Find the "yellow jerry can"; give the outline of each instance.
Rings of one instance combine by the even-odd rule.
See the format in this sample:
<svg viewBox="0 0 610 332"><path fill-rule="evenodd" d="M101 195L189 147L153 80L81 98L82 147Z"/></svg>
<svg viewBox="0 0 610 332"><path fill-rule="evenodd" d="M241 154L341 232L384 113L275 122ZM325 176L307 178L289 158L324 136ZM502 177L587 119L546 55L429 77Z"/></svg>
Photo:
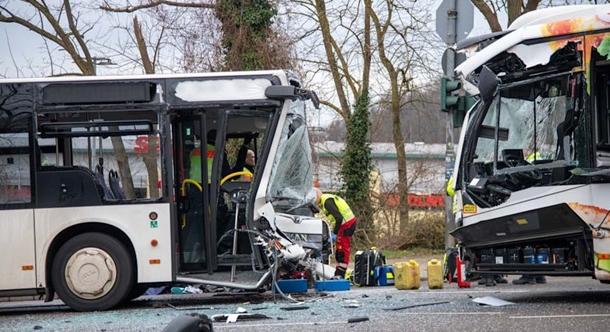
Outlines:
<svg viewBox="0 0 610 332"><path fill-rule="evenodd" d="M427 280L429 289L439 289L443 288L443 280L442 265L440 261L436 259L431 259L427 264Z"/></svg>
<svg viewBox="0 0 610 332"><path fill-rule="evenodd" d="M418 289L420 286L420 273L419 264L414 260L410 260L407 262L396 263L394 266L395 272L395 287L402 290L405 289Z"/></svg>

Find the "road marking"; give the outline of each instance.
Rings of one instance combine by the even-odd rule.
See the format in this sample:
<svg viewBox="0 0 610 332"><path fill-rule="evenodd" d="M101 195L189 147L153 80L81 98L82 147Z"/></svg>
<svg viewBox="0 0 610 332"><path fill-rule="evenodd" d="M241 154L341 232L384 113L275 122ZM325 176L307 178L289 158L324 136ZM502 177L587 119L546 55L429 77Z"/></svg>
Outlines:
<svg viewBox="0 0 610 332"><path fill-rule="evenodd" d="M333 321L329 322L294 322L278 323L256 324L232 324L218 325L214 325L214 329L229 328L234 328L257 327L263 327L284 326L307 325L327 325L344 324L348 324L347 321Z"/></svg>
<svg viewBox="0 0 610 332"><path fill-rule="evenodd" d="M332 321L328 322L297 322L275 323L251 324L232 324L214 325L214 328L234 328L257 327L263 327L284 326L307 325L325 325L348 324L353 324L346 321ZM500 315L505 314L502 312L401 312L400 315Z"/></svg>
<svg viewBox="0 0 610 332"><path fill-rule="evenodd" d="M432 290L428 291L420 291L412 292L412 294L460 294L481 293L530 293L533 291L529 290L470 290L448 291L437 291Z"/></svg>
<svg viewBox="0 0 610 332"><path fill-rule="evenodd" d="M401 310L400 314L403 315L501 315L505 313L501 312L402 312Z"/></svg>
<svg viewBox="0 0 610 332"><path fill-rule="evenodd" d="M603 317L610 318L610 314L573 314L571 315L549 315L527 316L511 316L508 318L515 319L534 319L553 318L578 318L599 317Z"/></svg>

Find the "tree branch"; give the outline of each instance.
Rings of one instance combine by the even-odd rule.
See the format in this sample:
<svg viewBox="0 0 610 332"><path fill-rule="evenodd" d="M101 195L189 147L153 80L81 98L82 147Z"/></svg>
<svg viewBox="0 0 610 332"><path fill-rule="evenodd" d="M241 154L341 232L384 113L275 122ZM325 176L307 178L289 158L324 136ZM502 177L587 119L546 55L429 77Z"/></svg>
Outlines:
<svg viewBox="0 0 610 332"><path fill-rule="evenodd" d="M87 64L93 64L93 60L90 53L88 48L81 34L78 30L72 11L71 5L69 0L64 0L64 4L66 12L66 16L69 26L70 30L74 36L80 47L85 57Z"/></svg>
<svg viewBox="0 0 610 332"><path fill-rule="evenodd" d="M143 66L146 74L154 74L154 67L150 59L147 48L146 42L142 33L141 26L138 21L137 16L134 16L133 21L133 28L136 42L138 50L139 51Z"/></svg>
<svg viewBox="0 0 610 332"><path fill-rule="evenodd" d="M483 15L488 23L492 32L497 32L502 31L502 28L497 17L487 3L483 0L471 0L474 5Z"/></svg>
<svg viewBox="0 0 610 332"><path fill-rule="evenodd" d="M150 0L150 2L139 5L130 5L122 7L112 7L106 0L99 8L106 11L110 12L125 13L131 13L139 10L153 8L162 5L167 5L176 7L191 8L199 8L214 9L217 5L209 3L185 2L181 2L165 0Z"/></svg>

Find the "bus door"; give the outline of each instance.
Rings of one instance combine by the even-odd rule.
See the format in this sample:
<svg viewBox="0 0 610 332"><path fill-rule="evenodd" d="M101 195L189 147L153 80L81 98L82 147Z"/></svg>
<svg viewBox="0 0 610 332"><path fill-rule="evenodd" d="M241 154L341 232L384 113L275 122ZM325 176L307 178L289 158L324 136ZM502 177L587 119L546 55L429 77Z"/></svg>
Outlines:
<svg viewBox="0 0 610 332"><path fill-rule="evenodd" d="M175 162L176 195L178 204L179 250L181 271L188 272L212 272L215 265L215 230L209 221L214 218L216 207L215 201L217 196L218 176L219 171L215 171L217 150L223 147L215 142L220 134L217 130L219 123L224 121L224 116L221 112L197 110L182 110L175 114L172 121Z"/></svg>
<svg viewBox="0 0 610 332"><path fill-rule="evenodd" d="M28 289L36 287L35 260L34 217L32 203L32 169L31 150L32 143L31 132L31 113L10 112L0 109L0 140L0 253L0 265L3 270L0 280L0 290L19 289Z"/></svg>
<svg viewBox="0 0 610 332"><path fill-rule="evenodd" d="M252 268L253 259L260 262L260 256L257 250L253 251L252 241L254 237L251 233L245 232L248 210L247 202L253 186L258 180L255 175L258 158L261 154L262 148L273 113L267 110L250 109L226 110L226 120L219 128L219 145L223 147L217 152L219 165L214 170L220 173L216 201L216 213L212 222L212 227L216 236L215 254L217 269L221 271L231 270L231 281L234 281L236 270L248 270Z"/></svg>

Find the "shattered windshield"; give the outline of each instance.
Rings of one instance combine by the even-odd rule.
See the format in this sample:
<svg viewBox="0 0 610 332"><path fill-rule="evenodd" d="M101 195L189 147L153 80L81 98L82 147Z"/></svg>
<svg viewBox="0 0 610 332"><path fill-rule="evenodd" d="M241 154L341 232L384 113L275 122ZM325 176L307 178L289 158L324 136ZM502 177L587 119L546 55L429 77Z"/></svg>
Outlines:
<svg viewBox="0 0 610 332"><path fill-rule="evenodd" d="M307 129L305 112L308 106L307 102L299 99L291 102L290 108L283 127L280 141L272 169L270 182L267 193L267 200L272 202L275 207L284 210L288 208L306 204L314 200L315 194L313 191L313 170L310 144Z"/></svg>
<svg viewBox="0 0 610 332"><path fill-rule="evenodd" d="M474 162L498 162L498 168L521 166L528 164L540 164L560 160L571 161L573 157L574 146L572 140L573 131L576 124L569 124L571 118L568 114L568 110L572 107L573 101L566 92L569 82L569 78L563 77L554 80L510 87L502 90L491 105L479 129Z"/></svg>

